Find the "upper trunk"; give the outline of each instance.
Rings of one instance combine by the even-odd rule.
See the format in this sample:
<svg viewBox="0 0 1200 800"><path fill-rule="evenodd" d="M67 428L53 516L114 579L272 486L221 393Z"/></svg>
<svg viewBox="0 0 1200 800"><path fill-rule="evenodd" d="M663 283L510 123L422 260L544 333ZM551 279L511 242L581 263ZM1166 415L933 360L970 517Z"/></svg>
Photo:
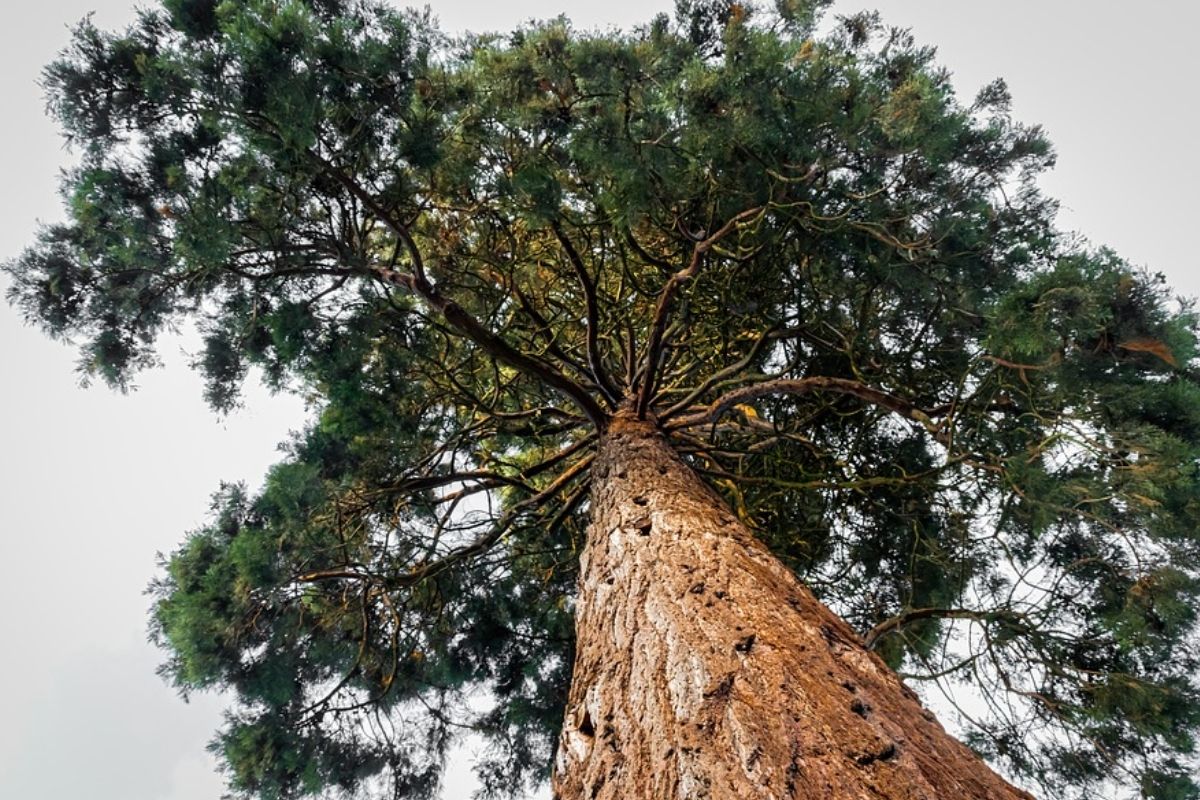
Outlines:
<svg viewBox="0 0 1200 800"><path fill-rule="evenodd" d="M882 660L865 649L858 635L823 605L749 533L723 502L674 452L652 423L622 412L611 422L593 469L592 518L581 563L577 616L577 658L553 780L555 800L666 798L724 800L738 798L939 798L1030 798L995 774L966 747L948 735Z"/></svg>

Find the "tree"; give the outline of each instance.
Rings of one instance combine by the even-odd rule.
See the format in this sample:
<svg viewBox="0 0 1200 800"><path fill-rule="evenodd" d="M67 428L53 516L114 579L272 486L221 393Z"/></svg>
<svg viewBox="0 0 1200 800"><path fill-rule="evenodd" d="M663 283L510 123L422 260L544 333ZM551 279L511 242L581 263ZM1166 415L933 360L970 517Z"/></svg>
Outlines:
<svg viewBox="0 0 1200 800"><path fill-rule="evenodd" d="M980 708L964 708L969 745L1052 796L1083 796L1105 781L1147 798L1196 797L1186 764L1200 720L1195 629L1200 501L1200 388L1196 316L1154 277L1059 234L1034 178L1053 158L1041 131L1011 121L999 82L963 108L928 50L869 15L840 20L828 37L814 34L821 3L781 2L770 12L730 2L688 2L631 34L579 34L561 19L498 36L447 40L421 15L354 0L169 0L120 34L83 24L45 77L53 111L82 156L64 183L70 218L9 265L13 300L52 334L80 341L82 373L121 386L153 360L156 334L172 325L199 324L207 342L198 360L215 410L231 409L248 368L312 399L315 417L257 496L230 485L215 496L213 520L163 563L152 632L170 655L163 672L183 691L224 687L236 702L216 742L236 791L267 798L339 790L420 798L435 790L446 745L465 725L493 747L480 769L485 793L503 797L542 780L552 758L560 797L1021 796L948 737L899 681L976 688Z"/></svg>

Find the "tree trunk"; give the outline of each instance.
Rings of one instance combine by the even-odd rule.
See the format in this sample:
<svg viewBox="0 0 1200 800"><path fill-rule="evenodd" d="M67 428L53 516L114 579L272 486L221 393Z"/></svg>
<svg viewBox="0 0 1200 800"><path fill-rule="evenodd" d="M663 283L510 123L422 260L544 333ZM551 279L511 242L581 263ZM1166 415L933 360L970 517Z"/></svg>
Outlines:
<svg viewBox="0 0 1200 800"><path fill-rule="evenodd" d="M611 422L593 467L592 518L581 563L577 616L577 657L553 778L555 800L626 800L780 798L1030 799L1030 795L1007 784L961 743L950 737L883 661L865 649L858 634L831 612L749 533L724 503L673 451L651 421L640 422L624 411Z"/></svg>

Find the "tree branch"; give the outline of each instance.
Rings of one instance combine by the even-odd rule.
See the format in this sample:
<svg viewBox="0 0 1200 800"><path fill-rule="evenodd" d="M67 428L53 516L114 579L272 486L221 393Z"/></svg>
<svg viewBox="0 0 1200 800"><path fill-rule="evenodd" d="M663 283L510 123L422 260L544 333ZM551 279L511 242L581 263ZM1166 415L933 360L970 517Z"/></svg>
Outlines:
<svg viewBox="0 0 1200 800"><path fill-rule="evenodd" d="M645 355L642 361L644 369L635 405L635 410L638 418L644 418L654 392L658 362L661 358L662 343L671 307L680 288L698 273L704 254L723 238L738 227L745 220L762 213L766 207L758 206L744 211L734 216L713 234L695 244L688 266L672 275L660 293L649 335Z"/></svg>
<svg viewBox="0 0 1200 800"><path fill-rule="evenodd" d="M454 549L439 558L419 563L400 575L385 576L349 567L340 567L327 570L319 570L297 575L293 580L302 583L341 579L372 581L389 589L394 589L412 586L456 564L488 550L502 537L522 513L538 508L556 495L589 466L594 458L594 454L590 453L565 470L541 492L510 507L489 531L470 543Z"/></svg>
<svg viewBox="0 0 1200 800"><path fill-rule="evenodd" d="M613 409L619 404L620 393L607 374L603 366L599 348L599 310L595 285L580 255L557 221L553 221L551 228L564 250L577 275L585 296L587 319L587 356L592 379Z"/></svg>
<svg viewBox="0 0 1200 800"><path fill-rule="evenodd" d="M499 361L540 380L574 401L597 428L605 427L608 415L584 388L549 365L517 350L484 326L457 303L442 295L427 278L421 253L408 227L385 210L369 191L313 150L307 153L322 170L358 199L398 237L408 251L412 265L411 274L380 266L373 267L371 271L385 282L404 287L421 298L430 306L440 312L446 322Z"/></svg>
<svg viewBox="0 0 1200 800"><path fill-rule="evenodd" d="M670 407L662 414L657 416L660 422L664 422L685 409L722 381L741 372L751 365L761 353L764 346L778 327L771 327L761 334L745 357L737 362L722 369L712 375L680 401Z"/></svg>
<svg viewBox="0 0 1200 800"><path fill-rule="evenodd" d="M590 370L560 347L555 337L554 327L536 308L528 296L514 283L512 290L525 314L532 320L537 328L537 332L546 342L547 351L576 373L595 386L594 380L590 374Z"/></svg>
<svg viewBox="0 0 1200 800"><path fill-rule="evenodd" d="M1004 618L1018 618L1023 615L1010 611L981 611L959 608L944 608L933 607L929 608L912 609L890 618L872 628L863 638L866 649L873 649L881 638L897 631L909 623L927 619L966 619L989 622Z"/></svg>
<svg viewBox="0 0 1200 800"><path fill-rule="evenodd" d="M777 379L739 388L722 395L701 411L682 417L665 426L669 431L714 422L735 405L760 396L774 394L787 394L800 395L820 391L829 391L853 396L869 404L878 406L918 422L936 437L941 435L941 428L933 422L928 414L909 402L886 392L873 388L854 380L828 377L810 377L801 379Z"/></svg>

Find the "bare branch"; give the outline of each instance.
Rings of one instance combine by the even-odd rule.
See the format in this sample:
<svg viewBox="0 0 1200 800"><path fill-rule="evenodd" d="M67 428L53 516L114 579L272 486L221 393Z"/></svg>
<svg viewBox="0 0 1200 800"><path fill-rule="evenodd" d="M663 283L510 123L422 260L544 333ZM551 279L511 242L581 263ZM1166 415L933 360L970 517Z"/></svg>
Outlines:
<svg viewBox="0 0 1200 800"><path fill-rule="evenodd" d="M801 379L785 379L771 380L733 390L718 398L701 411L682 417L665 426L669 431L713 422L737 404L765 395L776 394L804 395L817 391L829 391L853 396L869 404L878 406L918 422L936 437L943 433L927 413L908 401L854 380L828 377L809 377Z"/></svg>
<svg viewBox="0 0 1200 800"><path fill-rule="evenodd" d="M372 267L371 272L385 282L403 287L414 293L439 312L449 324L496 359L542 381L571 399L597 428L604 428L608 416L587 390L546 363L517 350L484 326L457 303L441 294L426 276L421 252L407 226L384 209L368 190L311 149L308 154L327 174L358 199L398 237L408 251L413 270L411 274L380 266Z"/></svg>
<svg viewBox="0 0 1200 800"><path fill-rule="evenodd" d="M580 255L557 221L551 223L551 228L576 272L585 296L587 319L587 329L586 333L588 362L592 378L611 407L616 408L620 398L620 393L607 374L603 366L599 348L599 310L595 285Z"/></svg>
<svg viewBox="0 0 1200 800"><path fill-rule="evenodd" d="M1003 618L1017 618L1023 615L1010 611L981 611L959 608L932 608L912 609L888 619L872 628L864 637L864 643L867 649L873 649L880 639L899 630L904 626L913 622L929 619L967 619L988 622Z"/></svg>
<svg viewBox="0 0 1200 800"><path fill-rule="evenodd" d="M695 244L688 266L672 275L660 293L642 362L644 370L636 401L635 410L638 418L644 418L655 389L657 367L661 356L662 343L672 305L680 288L697 274L705 254L718 242L741 225L745 221L764 212L765 206L758 206L744 211L734 216L713 234Z"/></svg>
<svg viewBox="0 0 1200 800"><path fill-rule="evenodd" d="M712 375L680 401L673 405L658 417L661 423L684 410L723 380L738 374L750 366L761 353L764 346L778 328L772 327L763 332L743 359L718 371Z"/></svg>
<svg viewBox="0 0 1200 800"><path fill-rule="evenodd" d="M374 582L391 589L412 586L452 566L485 552L493 546L522 514L540 507L559 493L591 464L595 454L589 453L558 476L555 480L539 493L510 507L489 531L470 543L454 549L438 559L421 562L400 575L384 576L361 569L342 567L305 573L294 577L295 582L306 583L328 580L345 579Z"/></svg>
<svg viewBox="0 0 1200 800"><path fill-rule="evenodd" d="M532 320L537 328L537 332L546 342L547 351L588 381L593 381L589 370L564 350L558 343L554 332L555 328L537 309L527 294L518 287L514 285L512 290L525 314Z"/></svg>

